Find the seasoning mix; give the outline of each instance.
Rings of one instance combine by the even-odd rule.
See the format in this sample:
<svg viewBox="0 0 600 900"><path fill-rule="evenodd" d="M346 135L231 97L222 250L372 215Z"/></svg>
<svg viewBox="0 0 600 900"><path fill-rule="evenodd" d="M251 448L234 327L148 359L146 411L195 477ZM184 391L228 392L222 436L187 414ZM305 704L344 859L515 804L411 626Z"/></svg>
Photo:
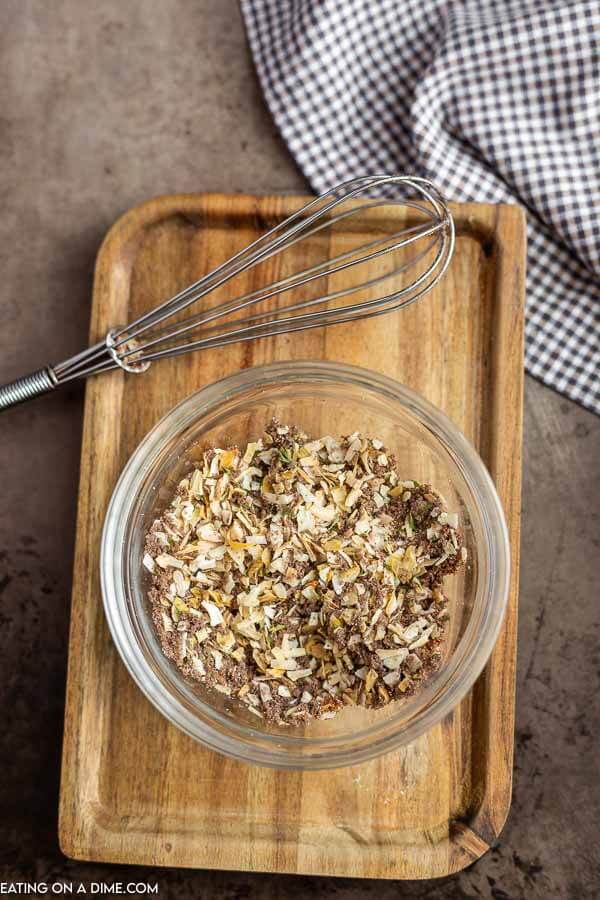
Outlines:
<svg viewBox="0 0 600 900"><path fill-rule="evenodd" d="M448 613L444 582L467 558L456 515L448 512L440 495L431 486L400 478L395 460L380 441L357 434L310 439L295 427L273 421L260 439L242 448L206 449L197 467L179 483L174 499L146 536L144 564L151 576L149 599L162 650L185 675L240 701L256 716L278 724L299 724L311 718L331 718L345 705L379 707L413 692L439 666Z"/></svg>

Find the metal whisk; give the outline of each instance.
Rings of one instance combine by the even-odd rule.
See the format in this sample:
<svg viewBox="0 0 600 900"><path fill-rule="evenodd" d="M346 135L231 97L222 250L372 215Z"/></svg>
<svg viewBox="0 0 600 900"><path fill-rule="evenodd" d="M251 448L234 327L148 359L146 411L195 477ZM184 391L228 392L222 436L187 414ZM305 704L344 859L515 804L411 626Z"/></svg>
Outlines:
<svg viewBox="0 0 600 900"><path fill-rule="evenodd" d="M431 290L444 274L453 253L455 235L452 217L444 199L430 182L417 177L380 175L357 178L341 184L312 201L199 280L126 326L114 326L102 341L63 362L48 366L0 388L0 411L74 380L118 368L127 372L140 373L161 358L242 341L367 318L407 306ZM178 315L203 300L240 274L329 229L333 234L339 222L363 234L362 243L255 290L200 309L183 318ZM398 230L398 221L393 217L394 207L410 208L419 221ZM410 282L383 287L384 282L414 269L416 273ZM335 274L344 272L344 286L335 288ZM278 297L277 309L265 309L264 302ZM369 214L369 239L364 243L365 221ZM306 286L321 282L318 290ZM346 283L350 273L355 281ZM356 216L356 224L347 221Z"/></svg>

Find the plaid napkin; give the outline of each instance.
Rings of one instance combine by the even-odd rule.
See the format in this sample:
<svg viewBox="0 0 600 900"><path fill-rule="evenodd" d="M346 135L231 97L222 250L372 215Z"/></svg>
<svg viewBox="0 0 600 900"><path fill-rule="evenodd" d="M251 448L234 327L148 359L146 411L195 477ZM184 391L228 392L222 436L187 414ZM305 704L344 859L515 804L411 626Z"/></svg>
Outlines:
<svg viewBox="0 0 600 900"><path fill-rule="evenodd" d="M419 174L432 179L450 200L521 204L527 212L529 249L527 283L526 366L531 375L600 414L600 3L596 0L338 0L240 0L258 75L271 111L292 153L317 193L354 176L386 172Z"/></svg>

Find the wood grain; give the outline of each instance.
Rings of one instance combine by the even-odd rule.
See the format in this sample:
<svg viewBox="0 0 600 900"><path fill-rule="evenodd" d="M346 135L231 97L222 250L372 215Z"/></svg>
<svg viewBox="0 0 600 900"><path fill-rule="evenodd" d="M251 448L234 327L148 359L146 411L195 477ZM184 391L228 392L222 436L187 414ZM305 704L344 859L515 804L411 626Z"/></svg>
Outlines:
<svg viewBox="0 0 600 900"><path fill-rule="evenodd" d="M458 237L455 257L446 277L429 298L402 312L345 326L270 339L165 361L139 378L115 373L92 380L87 385L74 575L60 808L60 842L67 857L127 863L389 878L429 878L457 871L477 859L499 835L510 806L513 746L521 455L525 227L523 214L515 207L470 205L454 207ZM105 510L122 467L141 438L170 407L196 389L241 368L274 360L318 358L367 366L404 381L446 411L480 451L496 483L509 524L513 566L508 613L490 663L472 691L450 718L410 745L379 760L336 772L286 773L246 766L205 750L168 724L142 696L116 655L103 614L98 571L99 544ZM264 230L267 224L297 208L299 198L210 195L186 195L158 198L130 211L110 230L97 259L91 327L91 341L194 280Z"/></svg>

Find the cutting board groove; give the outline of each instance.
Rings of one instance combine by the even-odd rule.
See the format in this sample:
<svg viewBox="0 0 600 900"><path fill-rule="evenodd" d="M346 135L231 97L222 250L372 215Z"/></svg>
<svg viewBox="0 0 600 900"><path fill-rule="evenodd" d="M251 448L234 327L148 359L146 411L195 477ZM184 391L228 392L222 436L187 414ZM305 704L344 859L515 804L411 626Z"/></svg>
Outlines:
<svg viewBox="0 0 600 900"><path fill-rule="evenodd" d="M426 878L453 873L480 857L500 833L510 806L513 747L522 408L525 227L523 213L509 206L461 205L453 208L457 227L456 254L446 277L430 296L404 311L364 322L240 345L163 362L139 378L115 373L93 379L87 384L73 589L60 808L60 842L67 857L124 863L389 878ZM168 724L148 703L130 679L113 646L103 614L97 562L103 518L118 475L139 441L164 413L192 391L241 368L277 359L326 359L371 367L410 385L447 412L479 450L496 483L508 520L513 564L508 613L490 663L467 698L446 721L403 749L355 768L315 773L286 773L246 766L209 752ZM299 205L299 198L210 195L160 197L126 213L108 233L97 259L90 336L92 341L193 281Z"/></svg>

